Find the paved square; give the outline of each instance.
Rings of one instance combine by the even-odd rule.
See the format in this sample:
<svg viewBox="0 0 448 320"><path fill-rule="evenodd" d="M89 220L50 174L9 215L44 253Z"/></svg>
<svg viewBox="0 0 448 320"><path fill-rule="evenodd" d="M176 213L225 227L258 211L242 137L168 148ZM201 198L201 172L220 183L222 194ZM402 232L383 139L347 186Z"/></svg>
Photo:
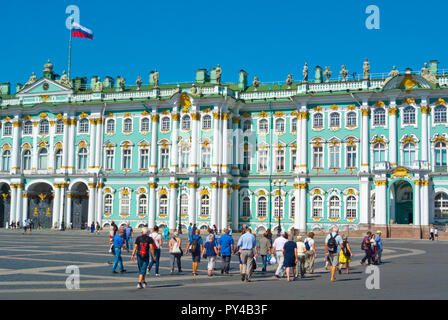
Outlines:
<svg viewBox="0 0 448 320"><path fill-rule="evenodd" d="M0 299L151 299L224 300L331 299L448 299L448 278L446 274L446 266L448 262L447 241L431 242L427 240L384 240L385 249L383 255L384 264L380 266L380 290L370 290L366 289L366 280L369 275L365 273L366 267L359 264L362 253L360 249L360 239L348 238L355 255L352 259L351 274L336 275L337 282L329 283L329 272L324 269L324 250L322 238L316 239L318 254L315 274L309 275L304 279L289 283L285 280L279 280L272 276L276 266L270 266L267 273L256 272L252 283L241 283L237 257L232 257L231 276L223 276L217 271L215 276L210 279L207 275L205 258L200 264L198 277L193 279L191 265L191 256L183 256L182 261L183 274L169 275L169 257L167 247L163 248L161 258L161 277L154 277L154 268L147 280L149 287L143 290L137 290L137 264L130 261L130 254L124 252L123 258L126 274L112 274L109 261L113 261L113 256L108 253L108 233L103 232L99 235L78 231L57 232L53 231L35 231L31 234L22 235L20 231L0 230ZM66 285L66 268L72 264L80 268L80 290L67 290ZM183 236L183 248L187 245ZM220 261L216 266L220 269ZM260 257L257 264L261 265Z"/></svg>

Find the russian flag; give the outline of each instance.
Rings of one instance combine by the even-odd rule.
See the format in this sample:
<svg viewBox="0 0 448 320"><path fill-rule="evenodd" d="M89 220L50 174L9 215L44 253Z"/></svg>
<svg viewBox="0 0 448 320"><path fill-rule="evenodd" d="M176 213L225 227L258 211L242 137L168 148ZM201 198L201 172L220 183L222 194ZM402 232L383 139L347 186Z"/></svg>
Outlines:
<svg viewBox="0 0 448 320"><path fill-rule="evenodd" d="M76 23L73 23L72 26L72 37L85 38L87 38L93 40L93 32L90 30Z"/></svg>

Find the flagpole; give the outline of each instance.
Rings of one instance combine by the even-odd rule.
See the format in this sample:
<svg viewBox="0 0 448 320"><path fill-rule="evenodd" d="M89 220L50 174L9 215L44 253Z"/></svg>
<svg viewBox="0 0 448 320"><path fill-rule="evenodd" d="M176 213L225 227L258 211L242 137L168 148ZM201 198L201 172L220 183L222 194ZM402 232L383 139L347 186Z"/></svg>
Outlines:
<svg viewBox="0 0 448 320"><path fill-rule="evenodd" d="M72 31L73 25L71 25L70 32L69 50L69 54L68 71L68 78L70 81L71 77L70 79L71 71L71 58L72 42Z"/></svg>

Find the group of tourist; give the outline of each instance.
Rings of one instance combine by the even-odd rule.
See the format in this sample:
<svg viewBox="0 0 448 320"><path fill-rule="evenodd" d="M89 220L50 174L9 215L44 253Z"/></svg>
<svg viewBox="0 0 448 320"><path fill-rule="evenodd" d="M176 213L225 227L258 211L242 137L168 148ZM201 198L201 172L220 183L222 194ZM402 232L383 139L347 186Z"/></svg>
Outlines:
<svg viewBox="0 0 448 320"><path fill-rule="evenodd" d="M290 233L284 232L273 241L271 231L267 230L258 241L251 228L244 225L241 231L241 235L236 245L231 235L232 229L227 227L220 236L214 226L208 229L208 235L204 240L201 236L201 230L191 223L188 229L188 242L184 252L182 248L183 242L176 231L168 238L165 226L163 234L159 233L160 229L156 226L151 234L146 227L142 229L141 234L132 242L133 231L130 225L118 227L112 222L110 235L111 253L115 255L112 272L117 274L116 267L122 273L127 272L123 268L121 254L122 250L132 251L132 261L137 260L139 272L138 289L147 287L146 276L155 264L155 276L160 277L159 268L161 251L164 241L168 242L170 261L170 274L174 274L175 264L179 273L182 272L181 257L191 254L192 260L192 273L195 278L198 274L198 266L202 259L207 259L207 272L209 277L213 277L218 257L222 258L220 273L228 276L230 272L230 262L233 254L239 258L241 281L250 282L256 267L256 257L261 256L262 265L261 272L267 272L267 264L278 264L274 275L280 279L286 278L289 282L305 277L306 273L313 274L317 254L313 231L304 236L296 236L293 229ZM342 273L343 266L349 275L351 260L354 256L347 236L339 234L339 229L335 226L325 239L325 269L330 268L330 281L334 282L336 272ZM359 263L381 264L383 245L380 230L375 235L369 231L363 239L361 246L366 255Z"/></svg>

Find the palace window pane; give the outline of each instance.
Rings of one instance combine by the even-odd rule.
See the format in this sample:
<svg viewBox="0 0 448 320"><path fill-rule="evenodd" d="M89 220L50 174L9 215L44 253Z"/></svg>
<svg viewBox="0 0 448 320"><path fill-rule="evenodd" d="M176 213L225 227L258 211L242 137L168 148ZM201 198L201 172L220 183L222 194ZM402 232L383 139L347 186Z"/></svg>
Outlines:
<svg viewBox="0 0 448 320"><path fill-rule="evenodd" d="M251 120L245 120L243 124L243 132L247 132L252 130L251 129L252 124Z"/></svg>
<svg viewBox="0 0 448 320"><path fill-rule="evenodd" d="M356 168L356 146L348 146L347 149L347 168Z"/></svg>
<svg viewBox="0 0 448 320"><path fill-rule="evenodd" d="M313 200L313 210L312 212L313 218L322 218L323 208L323 202L321 197L320 196L316 196Z"/></svg>
<svg viewBox="0 0 448 320"><path fill-rule="evenodd" d="M250 207L250 198L248 197L244 197L243 200L243 209L242 216L245 217L249 217L251 216Z"/></svg>
<svg viewBox="0 0 448 320"><path fill-rule="evenodd" d="M403 162L405 166L409 166L414 162L415 158L415 145L411 143L407 143L403 148L404 152L403 151L404 157Z"/></svg>
<svg viewBox="0 0 448 320"><path fill-rule="evenodd" d="M5 150L2 157L2 171L9 172L10 170L10 162L11 152L9 150Z"/></svg>
<svg viewBox="0 0 448 320"><path fill-rule="evenodd" d="M347 122L346 126L349 127L355 127L357 126L357 122L356 113L354 112L349 112L347 115Z"/></svg>
<svg viewBox="0 0 448 320"><path fill-rule="evenodd" d="M149 149L141 149L140 152L140 169L148 169L149 167Z"/></svg>
<svg viewBox="0 0 448 320"><path fill-rule="evenodd" d="M258 211L257 216L260 218L265 218L267 215L267 202L266 198L262 197L258 200Z"/></svg>
<svg viewBox="0 0 448 320"><path fill-rule="evenodd" d="M209 216L210 204L209 200L209 196L207 195L203 195L201 199L201 216Z"/></svg>
<svg viewBox="0 0 448 320"><path fill-rule="evenodd" d="M291 131L293 132L297 132L297 119L295 116L293 119L292 117L291 124Z"/></svg>
<svg viewBox="0 0 448 320"><path fill-rule="evenodd" d="M330 198L330 211L329 218L332 219L338 219L340 216L340 199L336 196L334 196Z"/></svg>
<svg viewBox="0 0 448 320"><path fill-rule="evenodd" d="M24 135L32 135L33 123L30 121L26 121L24 125L23 132Z"/></svg>
<svg viewBox="0 0 448 320"><path fill-rule="evenodd" d="M120 215L125 216L129 216L130 212L130 204L129 195L122 195L121 202Z"/></svg>
<svg viewBox="0 0 448 320"><path fill-rule="evenodd" d="M124 149L123 152L123 169L126 170L130 170L131 168L131 150L129 149Z"/></svg>
<svg viewBox="0 0 448 320"><path fill-rule="evenodd" d="M250 153L248 149L248 147L246 144L244 152L243 171L250 171Z"/></svg>
<svg viewBox="0 0 448 320"><path fill-rule="evenodd" d="M349 219L356 219L357 215L357 202L355 197L353 196L349 196L347 199L347 207L346 218Z"/></svg>
<svg viewBox="0 0 448 320"><path fill-rule="evenodd" d="M181 166L183 169L187 169L189 166L190 148L188 147L183 147L181 153L181 159L182 161Z"/></svg>
<svg viewBox="0 0 448 320"><path fill-rule="evenodd" d="M414 108L409 106L404 109L403 116L403 123L406 124L415 124L416 119L415 114L415 110Z"/></svg>
<svg viewBox="0 0 448 320"><path fill-rule="evenodd" d="M79 123L79 133L88 133L89 131L89 120L87 119L82 119Z"/></svg>
<svg viewBox="0 0 448 320"><path fill-rule="evenodd" d="M296 167L297 161L297 149L292 149L291 152L291 171L294 171Z"/></svg>
<svg viewBox="0 0 448 320"><path fill-rule="evenodd" d="M129 133L132 132L132 119L125 119L124 121L123 132Z"/></svg>
<svg viewBox="0 0 448 320"><path fill-rule="evenodd" d="M24 170L31 170L31 151L27 150L26 150L23 155L23 160Z"/></svg>
<svg viewBox="0 0 448 320"><path fill-rule="evenodd" d="M205 146L203 147L202 148L202 168L210 168L211 162L211 150L209 146Z"/></svg>
<svg viewBox="0 0 448 320"><path fill-rule="evenodd" d="M295 218L295 197L293 197L291 201L290 216L290 218Z"/></svg>
<svg viewBox="0 0 448 320"><path fill-rule="evenodd" d="M47 166L48 154L48 150L44 148L40 150L38 160L38 169L41 170L45 170L49 167Z"/></svg>
<svg viewBox="0 0 448 320"><path fill-rule="evenodd" d="M109 119L106 124L106 133L109 133L110 134L115 132L115 120Z"/></svg>
<svg viewBox="0 0 448 320"><path fill-rule="evenodd" d="M378 108L374 110L374 125L377 126L384 126L386 122L385 109L381 108Z"/></svg>
<svg viewBox="0 0 448 320"><path fill-rule="evenodd" d="M212 120L211 116L207 115L203 117L203 122L202 126L203 125L202 129L207 130L207 129L211 129L212 125Z"/></svg>
<svg viewBox="0 0 448 320"><path fill-rule="evenodd" d="M84 170L87 169L87 149L85 148L81 148L78 153L78 169Z"/></svg>
<svg viewBox="0 0 448 320"><path fill-rule="evenodd" d="M63 134L64 132L64 124L62 120L57 120L56 123L56 134Z"/></svg>
<svg viewBox="0 0 448 320"><path fill-rule="evenodd" d="M266 171L267 169L267 150L260 150L259 153L259 171Z"/></svg>
<svg viewBox="0 0 448 320"><path fill-rule="evenodd" d="M161 123L161 130L164 131L170 131L170 118L168 117L163 117ZM149 123L148 125L148 129L146 130L141 130L144 131L149 131Z"/></svg>
<svg viewBox="0 0 448 320"><path fill-rule="evenodd" d="M281 197L277 196L274 201L274 218L278 218L280 216L281 220L283 217L283 200Z"/></svg>
<svg viewBox="0 0 448 320"><path fill-rule="evenodd" d="M315 113L313 119L313 128L323 128L323 115L320 113Z"/></svg>
<svg viewBox="0 0 448 320"><path fill-rule="evenodd" d="M445 106L437 106L434 111L434 123L439 124L448 122L447 121L447 110Z"/></svg>
<svg viewBox="0 0 448 320"><path fill-rule="evenodd" d="M264 133L264 134L268 133L268 121L265 119L263 119L259 121L259 131L260 133Z"/></svg>
<svg viewBox="0 0 448 320"><path fill-rule="evenodd" d="M277 119L276 124L276 133L283 133L285 130L285 121L282 119Z"/></svg>
<svg viewBox="0 0 448 320"><path fill-rule="evenodd" d="M106 215L112 215L112 211L113 199L111 195L109 194L108 193L105 197L104 204L104 210Z"/></svg>
<svg viewBox="0 0 448 320"><path fill-rule="evenodd" d="M313 147L313 168L322 169L323 167L323 147L319 146L315 147Z"/></svg>
<svg viewBox="0 0 448 320"><path fill-rule="evenodd" d="M141 195L139 198L139 216L146 216L147 214L147 199L146 195Z"/></svg>
<svg viewBox="0 0 448 320"><path fill-rule="evenodd" d="M440 193L436 195L435 200L434 207L435 205L435 218L438 219L448 219L448 195L445 193Z"/></svg>
<svg viewBox="0 0 448 320"><path fill-rule="evenodd" d="M330 127L332 127L336 128L340 127L340 117L339 113L331 113L330 116Z"/></svg>
<svg viewBox="0 0 448 320"><path fill-rule="evenodd" d="M160 216L167 216L168 214L168 197L166 195L162 195L160 198L159 215Z"/></svg>
<svg viewBox="0 0 448 320"><path fill-rule="evenodd" d="M141 121L141 131L144 132L149 132L150 128L150 122L148 118L143 118ZM163 119L165 119L164 117L162 120L162 130L164 130L163 127ZM169 122L169 117L168 120Z"/></svg>
<svg viewBox="0 0 448 320"><path fill-rule="evenodd" d="M111 170L113 169L114 157L114 150L109 149L107 150L106 151L106 170Z"/></svg>
<svg viewBox="0 0 448 320"><path fill-rule="evenodd" d="M169 165L169 149L167 148L161 148L161 168L164 169L168 169Z"/></svg>
<svg viewBox="0 0 448 320"><path fill-rule="evenodd" d="M277 149L277 156L276 154L277 163L276 170L279 171L284 171L285 169L285 152L283 149L279 149L278 151Z"/></svg>
<svg viewBox="0 0 448 320"><path fill-rule="evenodd" d="M190 128L191 120L189 116L184 116L182 119L182 130L189 131L191 127Z"/></svg>
<svg viewBox="0 0 448 320"><path fill-rule="evenodd" d="M49 134L49 124L48 120L44 119L45 120L41 120L39 124L39 134L41 135L45 135Z"/></svg>
<svg viewBox="0 0 448 320"><path fill-rule="evenodd" d="M330 168L339 168L339 146L330 146Z"/></svg>
<svg viewBox="0 0 448 320"><path fill-rule="evenodd" d="M63 153L62 149L58 149L56 152L55 157L55 168L57 169L61 169L62 165Z"/></svg>
<svg viewBox="0 0 448 320"><path fill-rule="evenodd" d="M188 216L188 196L184 194L181 197L181 213L182 217Z"/></svg>
<svg viewBox="0 0 448 320"><path fill-rule="evenodd" d="M3 135L6 136L11 136L12 134L12 124L10 122L6 122L4 125L3 130Z"/></svg>

